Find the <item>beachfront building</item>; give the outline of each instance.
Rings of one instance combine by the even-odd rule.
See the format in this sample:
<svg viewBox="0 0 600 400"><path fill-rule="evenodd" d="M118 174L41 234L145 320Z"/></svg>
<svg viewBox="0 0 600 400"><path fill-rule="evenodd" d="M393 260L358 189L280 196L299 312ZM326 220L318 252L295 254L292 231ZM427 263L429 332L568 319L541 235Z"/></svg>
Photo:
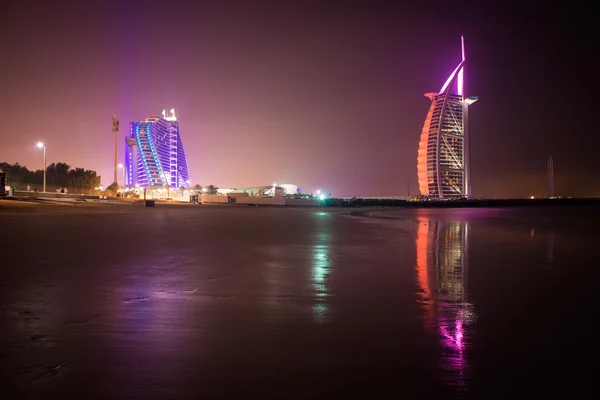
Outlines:
<svg viewBox="0 0 600 400"><path fill-rule="evenodd" d="M297 185L293 184L276 184L271 185L258 186L254 187L239 188L227 189L219 189L219 192L223 194L236 193L236 194L243 193L247 194L248 196L267 197L282 197L288 195L295 195L300 194L301 189L299 189Z"/></svg>
<svg viewBox="0 0 600 400"><path fill-rule="evenodd" d="M130 123L130 134L126 139L125 156L126 186L155 187L187 188L189 184L189 173L187 161L179 129L179 124L175 116L175 110L171 109L168 116L164 109L161 116L151 116L142 121Z"/></svg>
<svg viewBox="0 0 600 400"><path fill-rule="evenodd" d="M428 93L424 95L432 101L422 129L418 150L417 163L418 182L420 194L431 198L466 197L471 197L468 115L469 105L476 101L476 97L465 97L464 90L464 79L465 55L464 38L461 36L462 57L461 61L448 78L438 93Z"/></svg>

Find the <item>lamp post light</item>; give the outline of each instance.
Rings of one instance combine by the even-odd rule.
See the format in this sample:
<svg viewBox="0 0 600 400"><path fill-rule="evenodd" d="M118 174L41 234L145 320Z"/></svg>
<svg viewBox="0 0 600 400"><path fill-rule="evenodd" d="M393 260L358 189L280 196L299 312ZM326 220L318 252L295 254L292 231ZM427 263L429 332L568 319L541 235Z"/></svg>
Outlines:
<svg viewBox="0 0 600 400"><path fill-rule="evenodd" d="M46 145L42 142L38 142L37 145L38 148L43 148L44 160L43 179L43 192L46 192L46 168L47 170L46 163Z"/></svg>

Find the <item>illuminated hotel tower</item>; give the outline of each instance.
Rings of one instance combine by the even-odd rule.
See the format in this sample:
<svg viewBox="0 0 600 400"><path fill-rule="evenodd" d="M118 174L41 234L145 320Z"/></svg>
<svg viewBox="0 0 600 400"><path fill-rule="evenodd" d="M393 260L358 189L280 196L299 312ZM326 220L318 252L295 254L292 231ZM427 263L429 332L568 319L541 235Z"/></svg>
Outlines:
<svg viewBox="0 0 600 400"><path fill-rule="evenodd" d="M130 135L126 139L125 167L126 171L126 186L138 185L142 187L163 187L167 185L172 188L189 187L189 175L187 161L179 129L179 125L175 115L175 109L170 109L170 115L166 115L164 109L161 117L155 116L149 117L142 121L130 123Z"/></svg>
<svg viewBox="0 0 600 400"><path fill-rule="evenodd" d="M468 106L478 100L476 96L464 98L464 77L465 55L464 39L461 35L462 60L446 81L438 93L428 93L424 95L431 100L431 105L426 117L420 138L417 160L418 183L421 195L433 197L471 197L470 166L468 116Z"/></svg>

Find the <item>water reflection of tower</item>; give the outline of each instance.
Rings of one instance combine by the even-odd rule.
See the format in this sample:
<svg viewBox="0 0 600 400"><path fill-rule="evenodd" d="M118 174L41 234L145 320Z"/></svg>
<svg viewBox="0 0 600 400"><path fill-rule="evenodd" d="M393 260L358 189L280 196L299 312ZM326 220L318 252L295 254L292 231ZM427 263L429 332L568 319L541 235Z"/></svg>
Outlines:
<svg viewBox="0 0 600 400"><path fill-rule="evenodd" d="M427 300L432 300L456 303L467 303L468 252L470 229L469 224L464 222L430 220L426 217L418 216L417 244L417 265L418 279L424 294Z"/></svg>
<svg viewBox="0 0 600 400"><path fill-rule="evenodd" d="M439 296L444 296L447 301L464 303L466 301L467 287L466 289L467 259L465 256L467 252L468 235L469 225L465 223L434 221L432 232L435 238L435 243L436 251L433 251L433 259L436 272L437 290Z"/></svg>
<svg viewBox="0 0 600 400"><path fill-rule="evenodd" d="M457 221L443 221L433 220L419 215L416 241L417 257L417 277L422 290L426 327L436 333L442 345L441 363L450 374L449 378L456 386L464 386L466 380L467 360L464 353L465 345L469 338L469 333L465 328L474 318L472 305L468 301L467 281L468 275L468 259L470 228L469 223Z"/></svg>

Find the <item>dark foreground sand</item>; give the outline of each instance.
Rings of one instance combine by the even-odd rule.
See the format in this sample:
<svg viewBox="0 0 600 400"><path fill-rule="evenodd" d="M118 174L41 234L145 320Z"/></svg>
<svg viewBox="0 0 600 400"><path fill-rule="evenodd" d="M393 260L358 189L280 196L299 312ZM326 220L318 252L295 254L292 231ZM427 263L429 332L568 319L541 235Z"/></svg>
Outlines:
<svg viewBox="0 0 600 400"><path fill-rule="evenodd" d="M457 395L472 398L523 398L550 393L576 395L592 386L592 370L579 361L583 354L594 364L594 319L598 278L597 248L600 241L596 228L599 218L596 209L522 210L515 209L360 211L371 218L347 215L348 210L290 209L249 207L159 206L154 208L107 206L72 206L0 211L0 327L0 372L2 399L75 398L79 399L292 398L450 398Z"/></svg>

